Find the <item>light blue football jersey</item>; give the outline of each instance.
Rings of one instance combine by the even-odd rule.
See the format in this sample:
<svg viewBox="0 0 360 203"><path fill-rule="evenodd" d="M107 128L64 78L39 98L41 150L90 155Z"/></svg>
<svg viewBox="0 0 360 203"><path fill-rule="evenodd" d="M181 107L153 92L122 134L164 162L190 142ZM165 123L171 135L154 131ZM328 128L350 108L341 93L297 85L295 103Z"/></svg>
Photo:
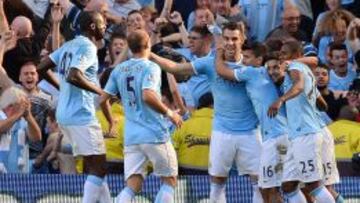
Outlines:
<svg viewBox="0 0 360 203"><path fill-rule="evenodd" d="M98 65L97 48L90 39L84 36L77 36L76 38L66 43L50 55L50 59L56 64L59 73L60 85L60 90L56 115L58 123L65 125L83 125L98 121L97 120L95 114L95 100L96 94L86 90L77 87L67 82L67 76L71 68L79 69L89 81L99 86L97 77Z"/></svg>
<svg viewBox="0 0 360 203"><path fill-rule="evenodd" d="M254 133L254 135L258 124L258 120L251 102L247 94L245 87L245 83L241 83L234 81L225 80L216 73L215 64L215 57L203 57L192 62L192 65L196 74L202 74L207 75L209 81L210 81L214 102L214 111L213 130L234 135L246 135ZM227 62L230 68L234 69L239 67L240 63L233 63Z"/></svg>
<svg viewBox="0 0 360 203"><path fill-rule="evenodd" d="M247 93L251 100L255 110L255 112L260 122L261 132L263 141L283 135L287 134L288 132L285 108L283 105L275 118L270 118L267 114L269 108L279 97L279 93L275 85L268 74L267 69L263 67L259 68L256 68L248 66L241 66L233 71L236 78L240 82L245 82L246 86Z"/></svg>
<svg viewBox="0 0 360 203"><path fill-rule="evenodd" d="M340 77L333 71L335 70L330 70L329 77L329 82L328 87L330 90L337 91L348 91L350 86L352 83L354 79L356 79L357 74L352 65L349 62L347 69L348 71L346 76L344 77Z"/></svg>
<svg viewBox="0 0 360 203"><path fill-rule="evenodd" d="M146 59L136 59L132 58L118 65L111 74L105 88L106 92L112 95L120 94L125 114L125 140L124 142L126 146L138 144L163 143L169 140L170 136L166 120L163 115L155 111L144 102L142 94L144 89L149 89L155 91L160 100L161 98L161 94L160 90L161 84L161 70L159 66L151 61Z"/></svg>
<svg viewBox="0 0 360 203"><path fill-rule="evenodd" d="M289 66L289 71L296 70L300 71L304 78L304 89L302 93L295 97L289 100L285 103L288 122L289 130L289 139L293 139L299 136L303 136L312 133L317 133L321 130L317 115L315 110L316 106L317 91L315 77L311 71L309 67L301 63L296 62L292 62ZM291 89L293 83L289 75L286 74L284 82L281 87L284 94Z"/></svg>
<svg viewBox="0 0 360 203"><path fill-rule="evenodd" d="M201 96L202 96L206 93L211 91L210 88L210 84L206 75L192 75L186 83L194 102L194 107L197 108L199 104L199 100ZM189 48L182 48L180 49L176 49L175 51L184 56L187 60L192 61L193 61L199 58L191 52ZM211 50L208 54L207 56L215 56L215 51Z"/></svg>

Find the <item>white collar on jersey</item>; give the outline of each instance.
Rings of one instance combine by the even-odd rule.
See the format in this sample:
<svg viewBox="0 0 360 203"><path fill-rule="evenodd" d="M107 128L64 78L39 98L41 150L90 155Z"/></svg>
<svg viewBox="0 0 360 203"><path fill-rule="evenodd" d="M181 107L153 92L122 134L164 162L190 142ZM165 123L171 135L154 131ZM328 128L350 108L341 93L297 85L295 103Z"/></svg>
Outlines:
<svg viewBox="0 0 360 203"><path fill-rule="evenodd" d="M240 58L238 61L234 62L232 62L226 61L226 64L231 65L242 65L243 60L243 56L241 53Z"/></svg>

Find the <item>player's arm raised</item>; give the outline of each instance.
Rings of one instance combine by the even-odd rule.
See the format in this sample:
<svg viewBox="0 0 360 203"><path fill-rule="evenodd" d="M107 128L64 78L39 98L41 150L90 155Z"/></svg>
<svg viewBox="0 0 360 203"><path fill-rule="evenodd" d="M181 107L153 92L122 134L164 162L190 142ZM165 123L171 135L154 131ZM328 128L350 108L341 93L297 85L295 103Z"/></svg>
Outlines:
<svg viewBox="0 0 360 203"><path fill-rule="evenodd" d="M195 73L193 68L191 64L189 63L177 63L159 56L153 53L151 53L151 57L150 59L159 65L164 71L174 74L188 75L192 75Z"/></svg>
<svg viewBox="0 0 360 203"><path fill-rule="evenodd" d="M224 49L222 48L217 48L216 57L216 68L217 74L225 79L230 80L236 81L235 75L234 74L234 70L231 69L226 66L224 59Z"/></svg>
<svg viewBox="0 0 360 203"><path fill-rule="evenodd" d="M300 71L296 70L291 70L289 73L290 76L293 82L291 89L282 96L269 107L268 114L269 117L275 117L283 103L290 99L291 99L299 95L304 89L304 79L303 75Z"/></svg>

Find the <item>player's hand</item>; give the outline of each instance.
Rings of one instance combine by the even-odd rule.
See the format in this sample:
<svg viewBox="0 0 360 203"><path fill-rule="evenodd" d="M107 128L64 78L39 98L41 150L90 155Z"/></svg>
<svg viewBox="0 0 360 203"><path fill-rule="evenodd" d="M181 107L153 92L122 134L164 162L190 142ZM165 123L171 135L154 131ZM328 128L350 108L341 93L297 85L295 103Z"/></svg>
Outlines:
<svg viewBox="0 0 360 203"><path fill-rule="evenodd" d="M55 23L60 23L63 18L64 15L62 11L62 7L59 5L54 5L51 9L51 13L52 21Z"/></svg>
<svg viewBox="0 0 360 203"><path fill-rule="evenodd" d="M180 13L176 11L174 11L169 17L169 21L174 24L177 25L181 25L179 24L183 23L183 21Z"/></svg>
<svg viewBox="0 0 360 203"><path fill-rule="evenodd" d="M180 128L183 122L182 117L176 112L172 111L169 109L166 114L167 116L176 127L176 128Z"/></svg>
<svg viewBox="0 0 360 203"><path fill-rule="evenodd" d="M154 28L155 26L154 30L157 32L160 32L163 27L166 26L166 25L168 22L166 18L160 17L162 18L156 18L154 22Z"/></svg>
<svg viewBox="0 0 360 203"><path fill-rule="evenodd" d="M279 110L283 103L284 102L280 99L279 99L276 101L269 107L268 114L269 117L272 118L276 116Z"/></svg>
<svg viewBox="0 0 360 203"><path fill-rule="evenodd" d="M114 123L109 125L109 128L108 133L107 131L104 135L104 138L116 138L116 126L115 128L116 124L116 120Z"/></svg>
<svg viewBox="0 0 360 203"><path fill-rule="evenodd" d="M236 6L231 7L230 12L230 16L234 16L238 15L241 11L241 9L239 5L234 5Z"/></svg>

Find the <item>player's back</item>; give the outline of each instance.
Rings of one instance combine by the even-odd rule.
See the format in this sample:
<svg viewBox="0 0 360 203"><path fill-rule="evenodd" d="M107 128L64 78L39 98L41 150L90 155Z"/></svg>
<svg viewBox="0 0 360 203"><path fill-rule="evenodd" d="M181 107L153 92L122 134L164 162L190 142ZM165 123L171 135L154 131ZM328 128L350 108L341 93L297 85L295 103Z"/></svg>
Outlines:
<svg viewBox="0 0 360 203"><path fill-rule="evenodd" d="M66 43L50 55L51 60L57 65L57 71L59 72L60 84L60 89L58 105L56 114L58 122L63 125L81 125L96 121L95 112L95 94L91 92L75 86L67 81L68 74L72 68L80 70L84 75L86 79L95 84L98 85L97 75L98 67L97 48L90 40L90 39L84 36L77 36L76 38Z"/></svg>
<svg viewBox="0 0 360 203"><path fill-rule="evenodd" d="M160 86L161 88L161 70L158 65L146 59L135 59L133 58L118 65L112 74L109 81L115 81L117 89L121 96L122 103L124 107L125 117L125 145L152 143L161 143L165 142L169 139L169 135L164 116L150 108L143 100L143 90L148 89L156 92L159 99L161 99Z"/></svg>
<svg viewBox="0 0 360 203"><path fill-rule="evenodd" d="M311 71L309 67L301 63L296 62L292 62L289 66L289 70L298 70L303 75L304 81L304 88L302 92L297 96L291 99L286 102L286 109L287 113L288 123L290 130L289 138L291 139L295 137L312 133L320 132L320 124L317 117L315 109L316 109L316 101L317 93L315 77ZM292 80L288 74L286 74L284 82L282 86L282 91L285 93L290 90L293 84Z"/></svg>

